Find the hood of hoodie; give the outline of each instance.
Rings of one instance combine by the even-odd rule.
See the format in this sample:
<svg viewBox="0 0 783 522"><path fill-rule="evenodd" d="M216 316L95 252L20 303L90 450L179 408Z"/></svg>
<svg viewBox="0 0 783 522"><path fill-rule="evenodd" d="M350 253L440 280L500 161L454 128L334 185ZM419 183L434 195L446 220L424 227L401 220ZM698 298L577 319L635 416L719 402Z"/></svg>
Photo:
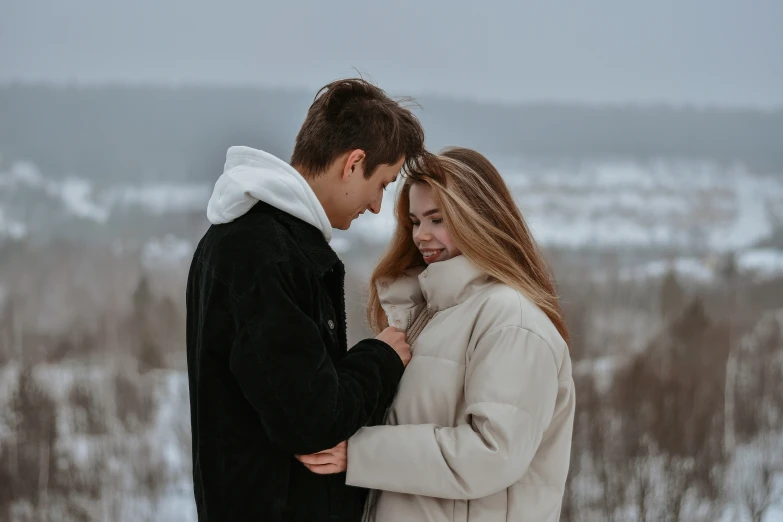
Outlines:
<svg viewBox="0 0 783 522"><path fill-rule="evenodd" d="M208 219L213 224L222 224L231 222L248 212L258 201L262 201L314 226L322 232L327 242L331 240L332 228L324 209L310 186L300 173L286 162L268 153L247 147L233 146L228 149L223 173L217 180L207 208Z"/></svg>

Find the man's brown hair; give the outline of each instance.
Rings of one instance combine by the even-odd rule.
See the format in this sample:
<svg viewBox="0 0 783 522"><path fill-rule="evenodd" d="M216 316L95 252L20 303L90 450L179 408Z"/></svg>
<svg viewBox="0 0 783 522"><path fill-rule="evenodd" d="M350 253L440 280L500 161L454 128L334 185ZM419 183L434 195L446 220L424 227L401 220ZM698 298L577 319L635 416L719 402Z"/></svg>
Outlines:
<svg viewBox="0 0 783 522"><path fill-rule="evenodd" d="M363 79L352 78L334 81L318 91L298 134L290 163L308 177L316 177L321 174L342 154L359 148L366 153L364 177L369 178L380 165L393 165L402 158L406 157L405 168L411 168L426 153L424 147L424 132L418 119L402 103L409 100L393 100L381 89Z"/></svg>

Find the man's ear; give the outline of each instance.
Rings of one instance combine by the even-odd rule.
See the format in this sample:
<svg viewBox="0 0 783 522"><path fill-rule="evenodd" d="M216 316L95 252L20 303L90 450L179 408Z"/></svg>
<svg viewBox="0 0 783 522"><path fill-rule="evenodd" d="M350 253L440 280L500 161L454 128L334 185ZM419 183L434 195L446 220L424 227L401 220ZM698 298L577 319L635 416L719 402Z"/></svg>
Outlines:
<svg viewBox="0 0 783 522"><path fill-rule="evenodd" d="M347 155L343 170L342 178L345 182L353 175L357 175L364 176L364 164L366 157L366 155L364 151L360 149L355 149Z"/></svg>

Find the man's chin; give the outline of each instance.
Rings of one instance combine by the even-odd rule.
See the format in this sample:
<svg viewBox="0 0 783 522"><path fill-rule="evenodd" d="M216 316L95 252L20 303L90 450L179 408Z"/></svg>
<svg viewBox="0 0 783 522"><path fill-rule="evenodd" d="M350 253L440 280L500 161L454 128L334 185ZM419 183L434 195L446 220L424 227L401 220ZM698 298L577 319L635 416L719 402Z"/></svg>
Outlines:
<svg viewBox="0 0 783 522"><path fill-rule="evenodd" d="M361 217L362 213L359 213L347 218L341 223L331 223L332 227L339 230L346 231L350 228L353 222L360 217Z"/></svg>
<svg viewBox="0 0 783 522"><path fill-rule="evenodd" d="M339 222L335 222L335 220L330 220L330 224L333 229L335 229L345 231L349 229L352 223L352 220L344 220Z"/></svg>
<svg viewBox="0 0 783 522"><path fill-rule="evenodd" d="M341 230L345 230L344 231L349 229L355 220L359 219L362 215L363 214L358 214L354 216L347 220L343 227L337 227Z"/></svg>

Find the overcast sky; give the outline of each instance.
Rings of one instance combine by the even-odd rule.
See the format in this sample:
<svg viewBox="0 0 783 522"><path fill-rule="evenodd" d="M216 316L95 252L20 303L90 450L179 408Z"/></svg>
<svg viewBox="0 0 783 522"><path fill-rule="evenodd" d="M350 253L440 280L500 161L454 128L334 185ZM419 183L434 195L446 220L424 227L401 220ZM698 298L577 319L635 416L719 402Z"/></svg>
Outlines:
<svg viewBox="0 0 783 522"><path fill-rule="evenodd" d="M353 0L283 0L272 2L253 0L0 0L0 81L79 83L231 84L315 88L337 77L353 75L356 68L394 94L440 94L454 97L526 102L547 100L596 103L663 102L682 104L783 107L783 0L647 0L581 0L555 2L432 0L357 1Z"/></svg>

